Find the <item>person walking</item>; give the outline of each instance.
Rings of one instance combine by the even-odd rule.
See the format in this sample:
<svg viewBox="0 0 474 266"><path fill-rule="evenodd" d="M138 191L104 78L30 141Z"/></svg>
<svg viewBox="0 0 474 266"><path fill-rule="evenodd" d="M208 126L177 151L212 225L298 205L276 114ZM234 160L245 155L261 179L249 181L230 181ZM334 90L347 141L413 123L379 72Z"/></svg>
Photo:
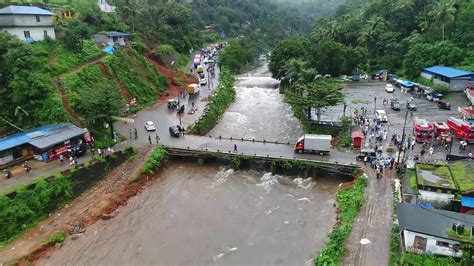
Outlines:
<svg viewBox="0 0 474 266"><path fill-rule="evenodd" d="M423 150L422 148L420 155L421 153L421 158L423 158L425 153L424 147Z"/></svg>
<svg viewBox="0 0 474 266"><path fill-rule="evenodd" d="M411 143L411 149L413 152L416 143L417 142L413 139Z"/></svg>
<svg viewBox="0 0 474 266"><path fill-rule="evenodd" d="M433 147L430 147L429 150L430 157L432 158L434 151Z"/></svg>
<svg viewBox="0 0 474 266"><path fill-rule="evenodd" d="M156 141L156 144L158 144L160 139L157 133L156 133L155 137Z"/></svg>
<svg viewBox="0 0 474 266"><path fill-rule="evenodd" d="M149 139L149 144L152 144L152 140L150 135L149 134L148 141Z"/></svg>
<svg viewBox="0 0 474 266"><path fill-rule="evenodd" d="M129 132L129 138L132 139L132 130L130 127Z"/></svg>
<svg viewBox="0 0 474 266"><path fill-rule="evenodd" d="M62 154L61 153L59 157L61 165L63 164L64 160L64 155Z"/></svg>
<svg viewBox="0 0 474 266"><path fill-rule="evenodd" d="M238 145L234 144L234 153L237 153L238 151L237 146Z"/></svg>
<svg viewBox="0 0 474 266"><path fill-rule="evenodd" d="M134 128L134 135L135 139L138 139L138 133L136 128Z"/></svg>

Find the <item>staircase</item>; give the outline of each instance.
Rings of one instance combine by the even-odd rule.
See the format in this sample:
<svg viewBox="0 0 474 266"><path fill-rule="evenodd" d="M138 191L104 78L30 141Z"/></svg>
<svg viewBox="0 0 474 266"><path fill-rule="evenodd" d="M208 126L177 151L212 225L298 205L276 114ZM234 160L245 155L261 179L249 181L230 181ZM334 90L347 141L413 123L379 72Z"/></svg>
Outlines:
<svg viewBox="0 0 474 266"><path fill-rule="evenodd" d="M85 126L78 115L74 112L70 106L70 104L67 97L66 91L63 86L59 78L55 78L57 79L53 79L53 84L56 88L60 94L63 107L66 111L71 122L75 125L79 127L84 128Z"/></svg>

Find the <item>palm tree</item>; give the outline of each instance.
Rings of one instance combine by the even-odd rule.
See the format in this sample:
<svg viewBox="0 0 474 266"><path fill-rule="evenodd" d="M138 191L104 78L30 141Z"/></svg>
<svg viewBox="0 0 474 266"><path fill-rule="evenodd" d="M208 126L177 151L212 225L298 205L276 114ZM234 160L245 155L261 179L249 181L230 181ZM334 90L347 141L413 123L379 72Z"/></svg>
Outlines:
<svg viewBox="0 0 474 266"><path fill-rule="evenodd" d="M130 0L128 3L128 5L123 6L123 8L126 12L127 11L128 16L131 17L132 32L133 31L135 30L136 21L137 17L143 15L143 12L146 10L144 5L143 4L140 0Z"/></svg>
<svg viewBox="0 0 474 266"><path fill-rule="evenodd" d="M456 12L457 11L455 7L456 1L454 0L438 0L440 1L435 1L433 5L431 6L431 10L428 14L433 17L437 22L441 24L442 39L444 42L445 38L445 27L450 23L454 22L455 18Z"/></svg>
<svg viewBox="0 0 474 266"><path fill-rule="evenodd" d="M398 0L397 2L393 4L396 10L413 10L414 6L414 0Z"/></svg>
<svg viewBox="0 0 474 266"><path fill-rule="evenodd" d="M380 16L374 16L368 20L365 26L359 34L360 34L358 38L358 42L367 46L369 46L374 41L376 37L379 33L381 31L385 28L385 20Z"/></svg>

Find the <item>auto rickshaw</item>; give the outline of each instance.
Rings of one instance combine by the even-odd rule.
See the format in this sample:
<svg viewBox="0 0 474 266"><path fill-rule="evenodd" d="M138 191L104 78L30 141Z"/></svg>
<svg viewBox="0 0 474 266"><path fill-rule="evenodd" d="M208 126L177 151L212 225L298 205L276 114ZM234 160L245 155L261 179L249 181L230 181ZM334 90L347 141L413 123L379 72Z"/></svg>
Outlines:
<svg viewBox="0 0 474 266"><path fill-rule="evenodd" d="M416 111L417 110L417 106L415 102L413 101L408 101L406 105L408 109L412 111Z"/></svg>
<svg viewBox="0 0 474 266"><path fill-rule="evenodd" d="M367 162L369 162L374 159L376 159L376 151L373 149L362 149L358 155L356 157L356 161L364 161L364 159L367 155L368 159Z"/></svg>
<svg viewBox="0 0 474 266"><path fill-rule="evenodd" d="M178 100L176 99L169 99L167 103L167 107L170 109L173 109L177 108L178 104Z"/></svg>
<svg viewBox="0 0 474 266"><path fill-rule="evenodd" d="M438 108L441 109L450 110L451 108L450 103L445 101L439 100L437 103Z"/></svg>
<svg viewBox="0 0 474 266"><path fill-rule="evenodd" d="M396 111L400 111L401 107L400 104L397 99L392 99L390 103L391 109Z"/></svg>

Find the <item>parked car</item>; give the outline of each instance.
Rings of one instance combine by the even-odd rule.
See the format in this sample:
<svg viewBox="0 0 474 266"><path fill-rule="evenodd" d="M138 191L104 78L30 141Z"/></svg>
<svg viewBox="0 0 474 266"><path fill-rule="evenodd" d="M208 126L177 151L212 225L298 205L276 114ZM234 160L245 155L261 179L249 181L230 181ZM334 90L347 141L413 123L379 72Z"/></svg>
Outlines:
<svg viewBox="0 0 474 266"><path fill-rule="evenodd" d="M180 133L179 128L176 126L171 126L173 127L169 127L169 132L172 137L178 137L179 139Z"/></svg>
<svg viewBox="0 0 474 266"><path fill-rule="evenodd" d="M437 104L438 108L448 110L452 109L451 108L450 103L445 101L439 100Z"/></svg>
<svg viewBox="0 0 474 266"><path fill-rule="evenodd" d="M150 121L147 121L145 124L145 129L148 131L154 131L156 130L156 126L155 126L154 122Z"/></svg>
<svg viewBox="0 0 474 266"><path fill-rule="evenodd" d="M394 92L394 88L392 84L386 84L385 87L386 92L388 93L392 93Z"/></svg>
<svg viewBox="0 0 474 266"><path fill-rule="evenodd" d="M396 100L392 100L390 104L392 110L399 111L400 111L401 107L400 103Z"/></svg>
<svg viewBox="0 0 474 266"><path fill-rule="evenodd" d="M380 120L380 122L388 122L388 118L385 111L383 110L376 110L376 118Z"/></svg>
<svg viewBox="0 0 474 266"><path fill-rule="evenodd" d="M376 159L376 151L373 149L363 149L359 152L361 153L357 155L356 158L357 161L364 161L364 159L367 155L368 158L368 162L369 162L373 159Z"/></svg>
<svg viewBox="0 0 474 266"><path fill-rule="evenodd" d="M443 95L440 93L433 92L429 94L425 97L429 100L435 102L437 102L442 99Z"/></svg>
<svg viewBox="0 0 474 266"><path fill-rule="evenodd" d="M416 111L417 110L417 106L415 102L413 101L408 101L406 105L407 108L412 111Z"/></svg>

